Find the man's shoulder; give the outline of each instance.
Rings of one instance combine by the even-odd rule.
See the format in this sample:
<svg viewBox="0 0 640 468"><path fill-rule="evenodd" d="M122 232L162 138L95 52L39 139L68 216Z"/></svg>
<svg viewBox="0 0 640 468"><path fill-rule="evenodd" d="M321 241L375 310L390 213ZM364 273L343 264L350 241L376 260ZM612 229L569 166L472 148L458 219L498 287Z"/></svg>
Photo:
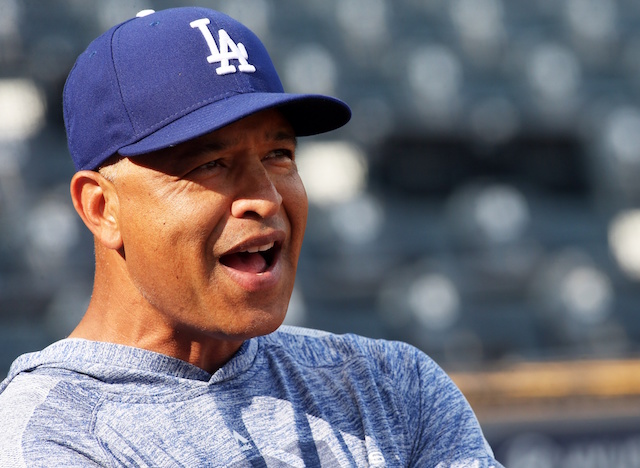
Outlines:
<svg viewBox="0 0 640 468"><path fill-rule="evenodd" d="M76 368L71 364L75 358L72 340L64 340L53 344L41 351L22 355L15 360L6 379L0 383L0 426L4 423L32 425L40 420L45 421L50 418L49 422L60 417L61 414L71 414L66 410L73 409L73 414L90 414L100 396L94 389L99 383L80 368Z"/></svg>
<svg viewBox="0 0 640 468"><path fill-rule="evenodd" d="M40 369L17 374L5 385L0 397L0 457L0 466L71 466L71 460L79 461L72 466L84 465L88 459L76 456L70 447L96 445L91 433L92 413L98 398L85 390L81 383L58 372L49 373Z"/></svg>
<svg viewBox="0 0 640 468"><path fill-rule="evenodd" d="M11 381L6 383L4 390L0 394L0 421L5 422L16 418L23 414L30 414L34 408L43 402L49 394L52 388L59 382L59 378L47 375L25 373L15 376Z"/></svg>
<svg viewBox="0 0 640 468"><path fill-rule="evenodd" d="M89 398L91 394L82 384L81 379L74 378L73 374L65 371L49 373L40 369L29 372L24 372L16 375L9 381L4 383L4 387L0 395L0 426L11 421L25 421L33 417L37 413L49 408L52 415L57 413L61 409L72 406L78 408L85 407L90 411L90 406L95 403L94 398Z"/></svg>
<svg viewBox="0 0 640 468"><path fill-rule="evenodd" d="M281 326L278 330L266 337L266 344L271 347L280 349L294 356L300 364L307 364L315 367L332 366L339 366L354 361L363 360L375 366L396 366L404 364L414 366L417 359L424 359L430 362L430 359L420 351L407 343L383 339L366 337L355 334L339 334L308 328L289 326Z"/></svg>
<svg viewBox="0 0 640 468"><path fill-rule="evenodd" d="M268 342L289 347L308 347L320 349L332 354L338 353L345 356L382 351L386 353L398 349L406 351L413 347L405 343L378 338L373 338L351 333L339 334L323 330L287 325L283 325L273 333L267 336Z"/></svg>
<svg viewBox="0 0 640 468"><path fill-rule="evenodd" d="M25 440L35 437L42 437L46 435L46 426L51 423L50 416L56 412L50 412L48 417L40 409L50 404L51 394L60 381L58 377L35 372L33 373L22 373L13 377L9 382L5 382L4 389L0 395L0 444L0 463L9 460L20 460L22 456L23 444Z"/></svg>

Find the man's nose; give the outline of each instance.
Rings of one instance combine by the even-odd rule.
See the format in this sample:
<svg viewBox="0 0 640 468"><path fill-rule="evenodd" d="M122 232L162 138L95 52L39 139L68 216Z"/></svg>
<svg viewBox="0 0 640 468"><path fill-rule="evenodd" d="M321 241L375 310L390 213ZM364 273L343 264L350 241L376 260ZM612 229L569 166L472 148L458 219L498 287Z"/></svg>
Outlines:
<svg viewBox="0 0 640 468"><path fill-rule="evenodd" d="M243 171L239 176L238 184L239 189L235 198L232 204L231 211L232 216L239 218L250 216L257 216L261 218L267 218L275 215L279 212L282 201L282 197L264 166L260 165Z"/></svg>

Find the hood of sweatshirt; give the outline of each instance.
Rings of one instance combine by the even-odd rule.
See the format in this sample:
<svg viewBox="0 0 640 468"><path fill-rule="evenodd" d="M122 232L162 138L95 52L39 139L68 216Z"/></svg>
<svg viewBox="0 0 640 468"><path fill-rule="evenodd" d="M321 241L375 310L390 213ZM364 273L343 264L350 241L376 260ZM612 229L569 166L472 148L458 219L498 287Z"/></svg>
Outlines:
<svg viewBox="0 0 640 468"><path fill-rule="evenodd" d="M5 380L0 383L0 394L17 375L41 370L49 374L65 373L69 371L107 383L122 384L169 384L178 379L186 379L192 381L199 381L206 385L224 381L246 371L252 364L257 354L260 337L244 342L233 358L213 374L182 360L148 350L118 344L78 339L64 339L56 342L40 351L22 355L14 361Z"/></svg>

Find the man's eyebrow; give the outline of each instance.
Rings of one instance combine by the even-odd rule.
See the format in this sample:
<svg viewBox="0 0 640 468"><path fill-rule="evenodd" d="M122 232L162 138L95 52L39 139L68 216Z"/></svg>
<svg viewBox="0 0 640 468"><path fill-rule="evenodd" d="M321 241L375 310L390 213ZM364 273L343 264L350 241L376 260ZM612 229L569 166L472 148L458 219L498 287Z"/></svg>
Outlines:
<svg viewBox="0 0 640 468"><path fill-rule="evenodd" d="M219 138L195 143L194 145L189 148L185 148L183 156L196 157L202 154L219 152L232 147L239 143L242 140L239 138ZM297 139L294 133L292 132L281 130L283 131L270 132L265 135L267 141L282 142L287 142L297 147Z"/></svg>
<svg viewBox="0 0 640 468"><path fill-rule="evenodd" d="M213 141L208 141L195 144L185 150L183 156L194 157L207 153L214 153L222 151L229 147L233 146L233 143L227 140L215 140Z"/></svg>
<svg viewBox="0 0 640 468"><path fill-rule="evenodd" d="M286 141L290 142L294 144L294 146L297 146L297 139L294 133L285 131L279 131L273 135L272 139L275 141ZM267 136L270 137L271 139L271 136Z"/></svg>

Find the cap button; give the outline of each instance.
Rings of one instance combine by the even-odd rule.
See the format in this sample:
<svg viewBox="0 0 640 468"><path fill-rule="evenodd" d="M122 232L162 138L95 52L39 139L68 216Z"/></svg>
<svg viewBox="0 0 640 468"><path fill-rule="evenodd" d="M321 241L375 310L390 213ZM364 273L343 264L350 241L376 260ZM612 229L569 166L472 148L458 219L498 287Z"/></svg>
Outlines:
<svg viewBox="0 0 640 468"><path fill-rule="evenodd" d="M146 10L142 10L137 13L136 16L138 18L144 17L149 15L155 13L155 10L151 9L144 9Z"/></svg>

